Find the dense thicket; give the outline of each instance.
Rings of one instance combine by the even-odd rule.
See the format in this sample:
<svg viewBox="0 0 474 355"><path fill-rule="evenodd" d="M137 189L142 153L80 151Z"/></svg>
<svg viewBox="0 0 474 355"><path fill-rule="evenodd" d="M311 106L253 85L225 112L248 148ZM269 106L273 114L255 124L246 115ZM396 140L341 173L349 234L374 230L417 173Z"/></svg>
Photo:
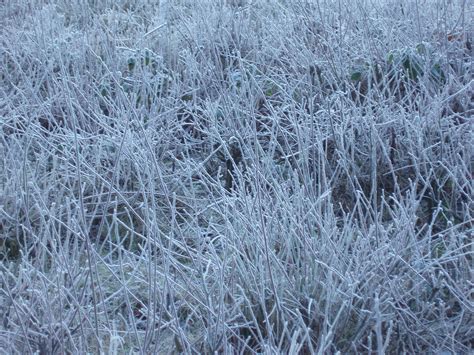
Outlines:
<svg viewBox="0 0 474 355"><path fill-rule="evenodd" d="M4 1L0 6L0 318L0 348L9 353L252 353L459 353L472 351L473 150L472 7L468 1L318 1L255 0L251 1L92 1Z"/></svg>

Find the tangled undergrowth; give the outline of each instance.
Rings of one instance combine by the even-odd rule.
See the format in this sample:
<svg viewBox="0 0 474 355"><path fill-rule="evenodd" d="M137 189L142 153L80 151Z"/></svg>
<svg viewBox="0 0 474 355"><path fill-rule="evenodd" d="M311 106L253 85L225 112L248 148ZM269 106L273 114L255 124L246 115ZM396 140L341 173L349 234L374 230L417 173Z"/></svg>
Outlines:
<svg viewBox="0 0 474 355"><path fill-rule="evenodd" d="M0 347L7 353L293 353L469 353L473 346L472 260L473 254L473 150L472 7L466 2L434 1L422 9L414 2L338 2L338 6L324 1L161 1L159 5L146 1L11 1L0 5L0 259Z"/></svg>

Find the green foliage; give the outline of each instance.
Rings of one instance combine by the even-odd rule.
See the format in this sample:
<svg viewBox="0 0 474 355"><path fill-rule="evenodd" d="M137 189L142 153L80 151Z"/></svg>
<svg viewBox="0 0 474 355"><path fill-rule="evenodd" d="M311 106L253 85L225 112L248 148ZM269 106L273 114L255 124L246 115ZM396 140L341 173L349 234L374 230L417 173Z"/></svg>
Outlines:
<svg viewBox="0 0 474 355"><path fill-rule="evenodd" d="M371 75L376 78L385 77L389 78L401 74L414 83L418 83L424 76L428 75L428 80L438 88L446 82L446 74L442 67L441 61L427 43L421 43L416 46L415 49L407 48L399 50L394 50L389 52L384 63L371 63L364 61L353 66L350 72L350 80L355 83L364 81Z"/></svg>
<svg viewBox="0 0 474 355"><path fill-rule="evenodd" d="M367 61L360 61L354 65L351 70L350 77L351 82L360 82L368 79L369 77L374 78L379 78L382 74L382 70L379 64L374 62L375 63L370 63Z"/></svg>
<svg viewBox="0 0 474 355"><path fill-rule="evenodd" d="M173 78L172 73L165 67L161 57L149 49L135 51L132 56L127 57L123 72L119 73L118 81L108 77L104 78L99 85L100 94L103 99L114 100L118 91L122 91L132 99L137 108L142 105L150 107L156 99L165 95L169 92L169 88Z"/></svg>
<svg viewBox="0 0 474 355"><path fill-rule="evenodd" d="M160 56L149 49L145 48L144 50L138 50L134 52L132 56L127 59L127 65L129 72L132 72L141 70L150 72L154 75L158 74L160 70L161 66L162 58Z"/></svg>
<svg viewBox="0 0 474 355"><path fill-rule="evenodd" d="M192 94L185 94L181 96L181 100L187 102L192 101L194 97Z"/></svg>
<svg viewBox="0 0 474 355"><path fill-rule="evenodd" d="M20 249L21 251L21 247L19 243L16 239L12 238L5 238L1 240L0 241L0 261L7 260L12 260L17 259L19 258L21 254Z"/></svg>
<svg viewBox="0 0 474 355"><path fill-rule="evenodd" d="M129 71L133 71L135 69L136 63L136 59L132 57L127 60L128 69Z"/></svg>
<svg viewBox="0 0 474 355"><path fill-rule="evenodd" d="M354 81L361 81L363 76L363 72L361 71L355 71L353 72L352 72L351 76L351 80Z"/></svg>
<svg viewBox="0 0 474 355"><path fill-rule="evenodd" d="M441 64L440 60L434 53L429 44L422 43L419 44L413 49L408 48L400 50L395 50L390 52L387 58L387 63L391 71L389 72L393 75L397 72L405 73L406 77L415 82L418 82L423 76L427 75L430 82L437 85L438 87L446 82L446 76Z"/></svg>
<svg viewBox="0 0 474 355"><path fill-rule="evenodd" d="M446 252L446 248L445 244L441 241L437 243L436 243L433 248L432 251L432 257L438 259L442 257Z"/></svg>
<svg viewBox="0 0 474 355"><path fill-rule="evenodd" d="M270 81L268 82L266 82L264 86L264 92L266 97L271 97L275 95L279 92L279 88L276 84Z"/></svg>

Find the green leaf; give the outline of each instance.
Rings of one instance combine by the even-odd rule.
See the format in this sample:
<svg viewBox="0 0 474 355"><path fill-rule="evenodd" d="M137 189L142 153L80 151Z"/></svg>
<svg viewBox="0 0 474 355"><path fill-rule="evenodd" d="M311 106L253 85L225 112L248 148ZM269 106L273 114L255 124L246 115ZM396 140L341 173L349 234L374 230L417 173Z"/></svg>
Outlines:
<svg viewBox="0 0 474 355"><path fill-rule="evenodd" d="M393 52L392 52L390 53L389 54L387 60L387 61L389 64L393 64L394 60L395 57Z"/></svg>
<svg viewBox="0 0 474 355"><path fill-rule="evenodd" d="M129 71L133 71L135 67L136 63L136 62L135 58L129 58L128 61L128 67Z"/></svg>
<svg viewBox="0 0 474 355"><path fill-rule="evenodd" d="M436 244L434 248L433 249L433 256L436 258L440 258L446 251L446 249L443 243L439 242L441 243Z"/></svg>
<svg viewBox="0 0 474 355"><path fill-rule="evenodd" d="M442 69L440 64L438 63L437 63L433 65L430 72L430 76L432 80L439 84L445 83L446 79L446 77L444 72Z"/></svg>
<svg viewBox="0 0 474 355"><path fill-rule="evenodd" d="M192 101L193 97L193 95L191 94L186 94L182 96L181 99L183 101Z"/></svg>
<svg viewBox="0 0 474 355"><path fill-rule="evenodd" d="M403 57L402 65L409 77L411 79L416 81L419 77L423 75L422 65L419 59L409 54L405 54L404 59Z"/></svg>
<svg viewBox="0 0 474 355"><path fill-rule="evenodd" d="M147 67L150 64L151 58L150 52L147 50L145 50L144 57L144 63Z"/></svg>
<svg viewBox="0 0 474 355"><path fill-rule="evenodd" d="M358 71L353 73L352 72L351 79L353 81L360 81L362 78L362 72Z"/></svg>
<svg viewBox="0 0 474 355"><path fill-rule="evenodd" d="M420 54L427 54L427 49L425 45L426 44L421 43L416 46L416 51Z"/></svg>
<svg viewBox="0 0 474 355"><path fill-rule="evenodd" d="M218 119L222 119L224 118L224 114L223 110L219 107L219 109L218 107L215 113L215 117Z"/></svg>
<svg viewBox="0 0 474 355"><path fill-rule="evenodd" d="M273 96L277 91L277 88L274 86L272 86L268 88L265 93L266 96L269 97Z"/></svg>

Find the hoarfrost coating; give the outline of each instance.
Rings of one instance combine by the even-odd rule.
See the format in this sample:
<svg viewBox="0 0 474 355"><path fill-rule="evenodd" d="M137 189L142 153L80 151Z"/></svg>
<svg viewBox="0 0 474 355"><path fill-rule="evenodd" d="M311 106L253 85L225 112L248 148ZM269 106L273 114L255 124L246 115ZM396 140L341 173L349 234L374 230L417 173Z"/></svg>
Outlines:
<svg viewBox="0 0 474 355"><path fill-rule="evenodd" d="M467 353L472 351L472 290L473 174L472 5L466 1L403 2L263 1L88 1L8 1L0 4L0 153L0 347L7 353L284 353Z"/></svg>

